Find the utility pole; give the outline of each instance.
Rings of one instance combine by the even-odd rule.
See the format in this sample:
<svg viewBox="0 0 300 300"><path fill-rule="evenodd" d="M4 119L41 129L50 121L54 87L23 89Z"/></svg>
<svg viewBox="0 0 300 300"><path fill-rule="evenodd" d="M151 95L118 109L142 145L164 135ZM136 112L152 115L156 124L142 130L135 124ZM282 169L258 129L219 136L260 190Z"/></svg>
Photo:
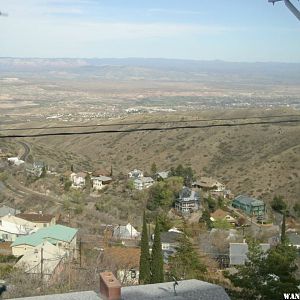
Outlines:
<svg viewBox="0 0 300 300"><path fill-rule="evenodd" d="M71 289L71 259L70 255L71 257L70 253L71 249L70 251L70 244L68 250L69 250L68 257L69 262L68 260L69 275L68 277L70 278L68 278L69 292Z"/></svg>
<svg viewBox="0 0 300 300"><path fill-rule="evenodd" d="M43 280L43 260L44 262L43 253L43 247L41 247L41 280Z"/></svg>
<svg viewBox="0 0 300 300"><path fill-rule="evenodd" d="M82 241L80 236L79 243L79 247L80 261L80 269L82 266Z"/></svg>

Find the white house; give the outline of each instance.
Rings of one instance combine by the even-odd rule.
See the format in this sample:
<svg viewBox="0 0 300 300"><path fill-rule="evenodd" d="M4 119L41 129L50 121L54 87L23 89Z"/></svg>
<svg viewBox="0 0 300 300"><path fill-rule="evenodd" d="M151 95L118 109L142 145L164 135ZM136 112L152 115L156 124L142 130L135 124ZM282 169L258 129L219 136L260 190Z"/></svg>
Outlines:
<svg viewBox="0 0 300 300"><path fill-rule="evenodd" d="M134 179L142 178L144 176L142 171L137 169L134 169L134 170L128 173L128 177L131 178L136 178Z"/></svg>
<svg viewBox="0 0 300 300"><path fill-rule="evenodd" d="M15 265L15 267L23 269L26 274L37 275L41 277L44 281L48 281L58 276L61 271L63 267L63 261L66 256L66 252L48 242L49 241L45 241L35 247L26 251L22 257Z"/></svg>
<svg viewBox="0 0 300 300"><path fill-rule="evenodd" d="M14 241L20 236L27 235L35 231L36 229L33 223L27 221L17 217L9 214L0 218L0 237L6 241Z"/></svg>
<svg viewBox="0 0 300 300"><path fill-rule="evenodd" d="M83 172L78 172L80 173L73 173L70 175L70 179L72 183L72 187L75 188L83 188L85 186L86 182L86 178L87 174Z"/></svg>
<svg viewBox="0 0 300 300"><path fill-rule="evenodd" d="M103 188L109 183L113 180L112 179L111 177L103 176L98 176L96 177L91 177L92 183L92 185L93 189L97 190L101 190Z"/></svg>
<svg viewBox="0 0 300 300"><path fill-rule="evenodd" d="M138 232L129 222L126 226L119 225L114 228L113 237L119 239L135 239L139 237L140 236L140 232Z"/></svg>
<svg viewBox="0 0 300 300"><path fill-rule="evenodd" d="M25 161L21 160L17 157L10 157L7 159L9 163L14 165L19 166L25 163Z"/></svg>
<svg viewBox="0 0 300 300"><path fill-rule="evenodd" d="M144 177L136 179L134 181L134 188L140 190L146 189L153 185L154 184L154 180L150 177Z"/></svg>

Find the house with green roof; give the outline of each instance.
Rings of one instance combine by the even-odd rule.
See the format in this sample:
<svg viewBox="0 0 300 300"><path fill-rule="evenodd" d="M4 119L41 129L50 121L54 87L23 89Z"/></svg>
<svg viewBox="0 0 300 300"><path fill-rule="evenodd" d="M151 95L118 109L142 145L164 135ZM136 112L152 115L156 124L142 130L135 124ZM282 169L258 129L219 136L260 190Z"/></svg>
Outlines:
<svg viewBox="0 0 300 300"><path fill-rule="evenodd" d="M241 209L243 211L247 214L252 216L253 215L257 216L262 215L264 215L266 211L266 207L265 203L261 200L244 195L239 195L233 200L232 205L235 208Z"/></svg>
<svg viewBox="0 0 300 300"><path fill-rule="evenodd" d="M52 244L56 246L60 249L65 252L72 257L76 257L77 253L76 252L76 244L77 234L78 230L77 229L61 225L56 225L47 227L38 230L34 233L29 235L19 237L11 244L13 256L22 256L28 249L33 249L42 243L42 242L47 241Z"/></svg>

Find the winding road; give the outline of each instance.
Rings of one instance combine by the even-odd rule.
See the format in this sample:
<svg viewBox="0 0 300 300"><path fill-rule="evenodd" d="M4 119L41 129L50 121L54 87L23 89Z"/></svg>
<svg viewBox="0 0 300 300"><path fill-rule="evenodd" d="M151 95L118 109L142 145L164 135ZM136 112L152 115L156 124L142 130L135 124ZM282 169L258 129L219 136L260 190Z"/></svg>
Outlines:
<svg viewBox="0 0 300 300"><path fill-rule="evenodd" d="M30 152L30 146L24 142L19 141L18 143L22 145L24 149L24 152L20 158L21 160L26 161L26 159L27 159Z"/></svg>

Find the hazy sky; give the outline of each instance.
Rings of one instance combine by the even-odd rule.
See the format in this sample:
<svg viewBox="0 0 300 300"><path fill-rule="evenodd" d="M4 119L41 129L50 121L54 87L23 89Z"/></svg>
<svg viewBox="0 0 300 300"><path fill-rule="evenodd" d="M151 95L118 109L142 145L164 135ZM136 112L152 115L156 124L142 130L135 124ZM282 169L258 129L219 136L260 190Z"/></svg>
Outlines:
<svg viewBox="0 0 300 300"><path fill-rule="evenodd" d="M5 57L147 57L198 59L210 60L215 59L234 61L275 61L300 62L300 23L281 2L273 6L265 0L132 0L0 0L0 10L9 14L9 17L0 17L0 56ZM293 0L299 8L298 1Z"/></svg>

